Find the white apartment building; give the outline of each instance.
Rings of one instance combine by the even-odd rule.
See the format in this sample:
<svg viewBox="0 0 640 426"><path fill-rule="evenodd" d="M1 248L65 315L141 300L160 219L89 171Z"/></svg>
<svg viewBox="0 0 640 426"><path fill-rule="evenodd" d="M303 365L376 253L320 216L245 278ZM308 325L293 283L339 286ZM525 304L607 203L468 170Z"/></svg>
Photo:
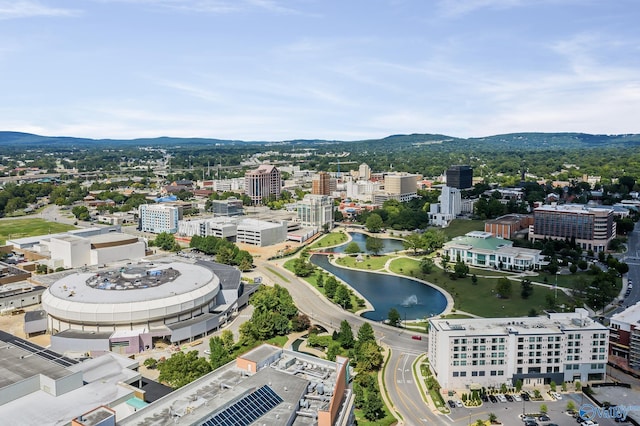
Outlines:
<svg viewBox="0 0 640 426"><path fill-rule="evenodd" d="M333 215L334 209L333 200L331 197L324 195L320 195L306 194L302 200L297 203L297 207L298 219L302 227L314 227L322 230L325 225L329 231L333 228Z"/></svg>
<svg viewBox="0 0 640 426"><path fill-rule="evenodd" d="M430 325L428 354L432 371L444 389L466 389L472 384L487 387L497 387L504 383L513 386L520 379L524 386L537 386L554 382L558 384L578 380L582 383L604 380L608 356L609 328L588 318L588 311L578 307L573 313L549 313L544 317L446 319L433 319L429 321Z"/></svg>
<svg viewBox="0 0 640 426"><path fill-rule="evenodd" d="M180 207L162 204L143 204L139 206L139 229L144 232L148 232L158 234L163 232L172 233L176 233L178 230L178 224L180 213L178 208Z"/></svg>

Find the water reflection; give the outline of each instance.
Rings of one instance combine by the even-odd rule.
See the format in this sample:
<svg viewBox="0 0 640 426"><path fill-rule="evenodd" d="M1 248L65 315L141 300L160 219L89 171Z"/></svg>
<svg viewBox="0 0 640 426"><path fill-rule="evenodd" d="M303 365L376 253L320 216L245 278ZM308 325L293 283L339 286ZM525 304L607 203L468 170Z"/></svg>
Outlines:
<svg viewBox="0 0 640 426"><path fill-rule="evenodd" d="M443 312L447 304L445 296L435 288L407 278L384 274L348 269L337 267L330 263L326 255L312 255L310 260L314 264L330 272L350 285L372 304L374 311L365 312L362 316L372 320L379 321L387 319L389 310L394 307L400 314L402 319L413 320L432 316Z"/></svg>
<svg viewBox="0 0 640 426"><path fill-rule="evenodd" d="M363 233L359 232L350 232L349 234L352 240L348 243L335 247L322 250L324 252L343 253L349 243L353 242L357 243L363 253L366 251L366 243L367 235ZM392 253L404 250L402 240L389 238L381 238L383 244L383 248L379 253Z"/></svg>

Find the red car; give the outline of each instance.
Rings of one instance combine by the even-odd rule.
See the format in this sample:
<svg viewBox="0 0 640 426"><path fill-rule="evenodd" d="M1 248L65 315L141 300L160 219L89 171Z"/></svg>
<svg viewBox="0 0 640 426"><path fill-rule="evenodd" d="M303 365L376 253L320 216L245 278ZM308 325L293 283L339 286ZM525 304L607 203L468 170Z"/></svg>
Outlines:
<svg viewBox="0 0 640 426"><path fill-rule="evenodd" d="M415 340L422 340L422 336L418 335L413 335L411 338Z"/></svg>

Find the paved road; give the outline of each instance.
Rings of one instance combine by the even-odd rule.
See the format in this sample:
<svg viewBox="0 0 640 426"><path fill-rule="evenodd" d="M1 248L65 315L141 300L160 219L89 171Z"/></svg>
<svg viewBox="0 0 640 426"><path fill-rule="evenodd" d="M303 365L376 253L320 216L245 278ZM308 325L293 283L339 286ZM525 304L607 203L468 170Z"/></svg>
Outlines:
<svg viewBox="0 0 640 426"><path fill-rule="evenodd" d="M405 420L405 424L415 425L422 424L443 424L442 419L432 413L427 404L422 401L419 389L414 380L411 368L412 363L418 356L426 351L427 340L415 340L411 338L413 333L368 320L350 313L330 302L307 283L297 277L282 266L282 260L271 262L256 260L256 267L264 277L287 288L299 309L311 317L313 322L320 324L330 330L338 330L341 321L347 319L355 332L365 321L371 323L378 341L391 349L391 353L384 379L386 384L389 396L396 410Z"/></svg>
<svg viewBox="0 0 640 426"><path fill-rule="evenodd" d="M629 271L627 274L627 280L633 281L633 288L632 288L629 296L624 297L624 301L622 305L614 310L607 313L606 317L611 317L613 314L621 312L629 306L634 304L640 300L640 221L635 226L634 231L629 235L627 244L628 250L621 260L625 262L629 265ZM622 297L626 289L623 285Z"/></svg>

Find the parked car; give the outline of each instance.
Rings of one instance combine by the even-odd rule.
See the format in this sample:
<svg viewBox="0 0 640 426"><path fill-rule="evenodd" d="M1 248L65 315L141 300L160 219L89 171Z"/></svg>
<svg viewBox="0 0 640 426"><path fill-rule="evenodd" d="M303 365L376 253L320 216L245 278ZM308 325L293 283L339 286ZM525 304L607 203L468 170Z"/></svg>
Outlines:
<svg viewBox="0 0 640 426"><path fill-rule="evenodd" d="M411 338L415 340L422 340L422 336L418 335L412 335L412 337Z"/></svg>
<svg viewBox="0 0 640 426"><path fill-rule="evenodd" d="M549 416L547 415L542 415L538 417L538 421L549 421L551 420Z"/></svg>
<svg viewBox="0 0 640 426"><path fill-rule="evenodd" d="M514 399L512 395L508 394L506 394L505 397L507 401L512 402L514 401Z"/></svg>
<svg viewBox="0 0 640 426"><path fill-rule="evenodd" d="M598 423L591 420L584 421L586 422L581 423L581 426L599 426L599 424Z"/></svg>
<svg viewBox="0 0 640 426"><path fill-rule="evenodd" d="M450 408L456 408L456 405L454 401L452 400L448 400L447 403L448 404Z"/></svg>
<svg viewBox="0 0 640 426"><path fill-rule="evenodd" d="M523 392L522 394L521 392L521 396L524 401L530 401L530 396L527 392Z"/></svg>
<svg viewBox="0 0 640 426"><path fill-rule="evenodd" d="M526 426L539 426L537 422L535 421L528 421L523 424Z"/></svg>
<svg viewBox="0 0 640 426"><path fill-rule="evenodd" d="M490 395L488 396L490 401L493 403L497 403L497 399L494 395Z"/></svg>
<svg viewBox="0 0 640 426"><path fill-rule="evenodd" d="M535 421L535 418L530 416L526 416L522 418L522 421L526 423L527 422Z"/></svg>
<svg viewBox="0 0 640 426"><path fill-rule="evenodd" d="M496 396L499 402L507 402L507 398L503 394L499 394Z"/></svg>
<svg viewBox="0 0 640 426"><path fill-rule="evenodd" d="M458 400L456 400L455 403L458 408L462 408L463 406L463 405L462 401Z"/></svg>
<svg viewBox="0 0 640 426"><path fill-rule="evenodd" d="M484 394L482 395L481 396L481 400L484 402L488 402L489 400L488 396Z"/></svg>
<svg viewBox="0 0 640 426"><path fill-rule="evenodd" d="M516 394L514 394L513 397L514 400L518 402L522 401L522 397L520 395Z"/></svg>
<svg viewBox="0 0 640 426"><path fill-rule="evenodd" d="M562 400L562 395L560 393L556 392L550 392L550 395L557 400Z"/></svg>

